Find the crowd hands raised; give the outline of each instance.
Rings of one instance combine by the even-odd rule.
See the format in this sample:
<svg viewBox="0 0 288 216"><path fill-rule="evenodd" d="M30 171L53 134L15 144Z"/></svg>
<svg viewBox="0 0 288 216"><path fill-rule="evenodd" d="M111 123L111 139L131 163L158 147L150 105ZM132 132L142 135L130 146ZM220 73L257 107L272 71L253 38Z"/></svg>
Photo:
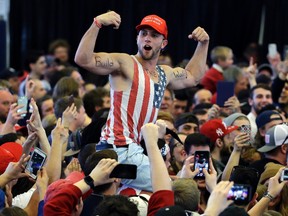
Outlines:
<svg viewBox="0 0 288 216"><path fill-rule="evenodd" d="M151 215L231 215L236 212L246 215L269 215L276 211L281 215L288 215L288 171L284 169L287 165L288 145L288 129L286 115L288 98L287 83L288 64L286 59L282 61L278 52L267 55L268 64L262 64L254 57L249 56L244 66L233 65L233 50L223 46L214 47L210 52L211 67L204 70L206 61L209 35L199 26L187 37L199 43L192 59L179 63L175 69L170 55L157 53L158 65L162 66L169 82L164 92L156 122L147 123L137 126L142 138L141 147L146 155L141 152L134 155L137 159L147 157L146 175L152 190L134 186L133 181L109 176L116 166L124 162L120 150L126 148L131 151L129 142L123 148L113 144L111 148L97 150L97 146L106 124L110 103L109 86L101 87L83 80L79 70L69 62L69 44L64 40L56 40L50 44L49 55L34 51L27 54L25 71L22 77L12 73L12 69L6 70L1 78L7 80L1 84L0 96L0 160L1 164L0 177L0 215L111 215ZM143 54L138 53L133 61L125 54L93 53L94 45L86 39L96 38L101 27L112 25L114 29L120 28L121 18L117 13L111 11L96 17L80 43L75 59L78 65L97 74L115 76L114 72L117 68L130 78L132 72L118 62L128 59L129 69L135 60L145 68L147 62L141 59L150 50L155 49L157 37L163 37L161 46L165 47L167 38L162 28L151 32L151 28L138 29L138 50L144 37ZM217 84L220 81L234 82L234 93L221 105L217 104ZM44 164L36 170L36 178L31 177L26 167L36 149L40 149L46 157ZM202 66L193 67L195 58L202 58ZM132 159L128 161L137 166L138 178L140 173L138 161ZM25 97L27 104L17 103L17 98ZM247 187L236 192L232 192L240 185ZM89 59L85 59L83 53L86 47ZM104 64L107 59L112 61L110 67ZM144 22L159 18L149 17ZM17 76L17 84L13 86L13 81ZM202 154L209 157L198 158ZM286 172L287 178L281 179ZM190 87L183 90L178 89L183 87ZM122 85L115 85L121 89Z"/></svg>

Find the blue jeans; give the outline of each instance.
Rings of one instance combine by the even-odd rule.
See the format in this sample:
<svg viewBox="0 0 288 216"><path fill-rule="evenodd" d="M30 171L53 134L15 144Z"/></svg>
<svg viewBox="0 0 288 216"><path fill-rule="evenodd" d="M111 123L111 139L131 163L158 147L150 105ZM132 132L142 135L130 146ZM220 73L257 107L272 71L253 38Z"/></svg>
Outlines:
<svg viewBox="0 0 288 216"><path fill-rule="evenodd" d="M137 167L137 175L136 179L122 179L121 183L127 186L129 186L133 188L144 190L152 192L152 184L151 180L150 167L149 158L144 154L143 153L143 148L136 143L131 143L126 147L117 147L114 145L108 145L111 147L113 146L113 150L117 153L118 157L118 162L124 164L135 164ZM107 145L106 141L102 141L98 143L101 145ZM97 144L96 146L96 152L97 150ZM109 146L104 146L104 148L105 148ZM103 150L99 148L98 148L98 150Z"/></svg>

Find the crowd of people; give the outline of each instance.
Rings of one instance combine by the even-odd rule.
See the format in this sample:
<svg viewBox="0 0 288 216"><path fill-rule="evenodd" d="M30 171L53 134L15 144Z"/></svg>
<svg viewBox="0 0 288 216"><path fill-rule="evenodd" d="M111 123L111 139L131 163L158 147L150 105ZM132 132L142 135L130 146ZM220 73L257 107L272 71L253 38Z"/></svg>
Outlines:
<svg viewBox="0 0 288 216"><path fill-rule="evenodd" d="M197 27L186 37L197 45L192 57L174 66L171 56L164 51L168 43L168 30L165 20L156 15L148 15L136 26L138 50L137 54L94 52L100 29L110 26L117 30L121 23L121 16L112 10L95 17L91 25L80 41L74 60L69 59L70 46L67 41L60 39L50 42L48 55L41 51L29 51L25 56L25 63L21 74L10 67L0 72L0 215L101 215L125 215L129 216L146 215L208 215L279 215L288 216L288 128L287 124L288 102L288 61L276 51L267 53L267 63L258 62L257 53L249 53L245 62L234 62L233 50L225 46L215 46L208 52L210 36L203 28ZM103 87L82 78L79 67L92 74L108 76L110 81ZM232 83L234 90L222 105L219 101L225 92L219 92L219 84ZM118 172L124 163L126 168Z"/></svg>

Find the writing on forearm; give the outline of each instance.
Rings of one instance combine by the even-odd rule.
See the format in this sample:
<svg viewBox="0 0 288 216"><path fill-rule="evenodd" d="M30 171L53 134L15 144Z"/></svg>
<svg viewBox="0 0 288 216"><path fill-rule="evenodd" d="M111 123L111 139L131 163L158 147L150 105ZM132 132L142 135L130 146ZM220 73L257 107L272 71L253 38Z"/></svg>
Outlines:
<svg viewBox="0 0 288 216"><path fill-rule="evenodd" d="M173 71L174 77L178 79L185 79L183 78L187 79L187 71L184 69L180 70L177 70Z"/></svg>
<svg viewBox="0 0 288 216"><path fill-rule="evenodd" d="M97 56L95 57L96 67L106 67L110 68L113 67L114 64L112 59L108 58L106 58L102 59L101 57Z"/></svg>

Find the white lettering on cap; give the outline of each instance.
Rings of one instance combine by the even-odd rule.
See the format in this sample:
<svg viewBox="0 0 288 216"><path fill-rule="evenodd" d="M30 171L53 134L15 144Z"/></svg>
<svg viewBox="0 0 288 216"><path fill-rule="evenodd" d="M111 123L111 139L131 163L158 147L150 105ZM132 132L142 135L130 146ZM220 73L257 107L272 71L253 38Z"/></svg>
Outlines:
<svg viewBox="0 0 288 216"><path fill-rule="evenodd" d="M217 128L219 129L216 129L216 132L219 137L223 136L224 134L224 133L221 128Z"/></svg>

